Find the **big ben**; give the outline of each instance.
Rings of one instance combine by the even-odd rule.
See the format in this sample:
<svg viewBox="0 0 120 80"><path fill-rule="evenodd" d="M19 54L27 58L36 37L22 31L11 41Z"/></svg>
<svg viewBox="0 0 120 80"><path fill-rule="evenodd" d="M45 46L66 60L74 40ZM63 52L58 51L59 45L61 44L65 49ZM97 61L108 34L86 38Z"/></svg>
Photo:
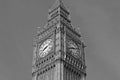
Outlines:
<svg viewBox="0 0 120 80"><path fill-rule="evenodd" d="M33 43L33 53L32 72L32 80L85 80L86 76L86 69L85 58L85 54L84 50L85 46L83 40L81 39L81 35L71 23L70 17L70 13L69 12L64 5L62 0L56 0L55 4L50 8L48 14L48 18L47 22L45 26L41 28L38 28L37 35L36 33L35 39Z"/></svg>

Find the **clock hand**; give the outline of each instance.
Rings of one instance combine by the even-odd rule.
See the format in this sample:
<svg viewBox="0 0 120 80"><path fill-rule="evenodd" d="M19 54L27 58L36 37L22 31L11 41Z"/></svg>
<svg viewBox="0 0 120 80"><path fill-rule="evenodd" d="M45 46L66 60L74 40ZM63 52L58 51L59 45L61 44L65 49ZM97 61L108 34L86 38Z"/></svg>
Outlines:
<svg viewBox="0 0 120 80"><path fill-rule="evenodd" d="M44 51L48 46L47 46L42 50Z"/></svg>
<svg viewBox="0 0 120 80"><path fill-rule="evenodd" d="M72 48L68 48L71 49L77 49L79 48L70 47Z"/></svg>
<svg viewBox="0 0 120 80"><path fill-rule="evenodd" d="M74 47L70 47L72 48L68 48L71 49L76 49Z"/></svg>

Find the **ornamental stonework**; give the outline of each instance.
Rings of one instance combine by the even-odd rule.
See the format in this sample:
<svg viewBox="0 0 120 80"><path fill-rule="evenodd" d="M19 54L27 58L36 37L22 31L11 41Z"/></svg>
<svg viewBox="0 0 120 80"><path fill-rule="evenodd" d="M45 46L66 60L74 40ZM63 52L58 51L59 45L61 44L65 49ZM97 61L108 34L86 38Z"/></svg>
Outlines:
<svg viewBox="0 0 120 80"><path fill-rule="evenodd" d="M84 43L81 38L81 35L71 23L69 10L65 7L62 0L56 0L55 4L53 5L51 9L49 9L47 24L43 27L38 29L37 33L34 39L35 39L33 43L33 53L32 72L32 80L85 80L86 76L86 69L85 58L85 54L84 50L85 46Z"/></svg>

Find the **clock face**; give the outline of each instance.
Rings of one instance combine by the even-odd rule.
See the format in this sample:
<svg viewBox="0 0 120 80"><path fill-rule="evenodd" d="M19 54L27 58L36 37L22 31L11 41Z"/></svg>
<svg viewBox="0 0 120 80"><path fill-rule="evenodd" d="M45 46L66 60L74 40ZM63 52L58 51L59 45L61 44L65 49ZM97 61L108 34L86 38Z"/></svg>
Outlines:
<svg viewBox="0 0 120 80"><path fill-rule="evenodd" d="M78 56L80 54L80 50L77 44L71 40L69 41L68 42L68 46L69 52L73 54L74 56Z"/></svg>
<svg viewBox="0 0 120 80"><path fill-rule="evenodd" d="M39 49L39 56L42 57L46 56L49 52L49 50L50 52L53 46L53 40L52 39L48 39L44 42L43 42Z"/></svg>

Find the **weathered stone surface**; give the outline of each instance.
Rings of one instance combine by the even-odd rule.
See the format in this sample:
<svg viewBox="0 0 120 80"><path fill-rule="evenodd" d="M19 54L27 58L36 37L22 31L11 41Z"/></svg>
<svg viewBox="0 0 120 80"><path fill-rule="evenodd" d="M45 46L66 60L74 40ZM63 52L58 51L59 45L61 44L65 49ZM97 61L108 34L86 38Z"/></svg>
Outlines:
<svg viewBox="0 0 120 80"><path fill-rule="evenodd" d="M80 34L77 32L76 31L71 24L71 22L68 17L69 17L69 13L63 5L63 1L62 3L61 0L57 0L57 1L52 9L50 9L49 15L48 19L49 19L47 24L41 32L40 30L37 34L37 37L34 43L34 50L33 55L34 53L33 59L32 70L33 68L32 77L33 79L31 80L85 80L86 74L85 56L84 49L84 44L82 40L81 42L81 34ZM42 43L48 39L54 40L53 41L54 45L48 53L48 54L43 57L40 57L39 53L39 49ZM67 42L72 41L72 42L77 45L69 46L67 45L71 44ZM78 51L79 49L79 53L75 53L76 49ZM74 49L74 52L70 50L70 49ZM45 48L45 49L48 48L48 44Z"/></svg>

